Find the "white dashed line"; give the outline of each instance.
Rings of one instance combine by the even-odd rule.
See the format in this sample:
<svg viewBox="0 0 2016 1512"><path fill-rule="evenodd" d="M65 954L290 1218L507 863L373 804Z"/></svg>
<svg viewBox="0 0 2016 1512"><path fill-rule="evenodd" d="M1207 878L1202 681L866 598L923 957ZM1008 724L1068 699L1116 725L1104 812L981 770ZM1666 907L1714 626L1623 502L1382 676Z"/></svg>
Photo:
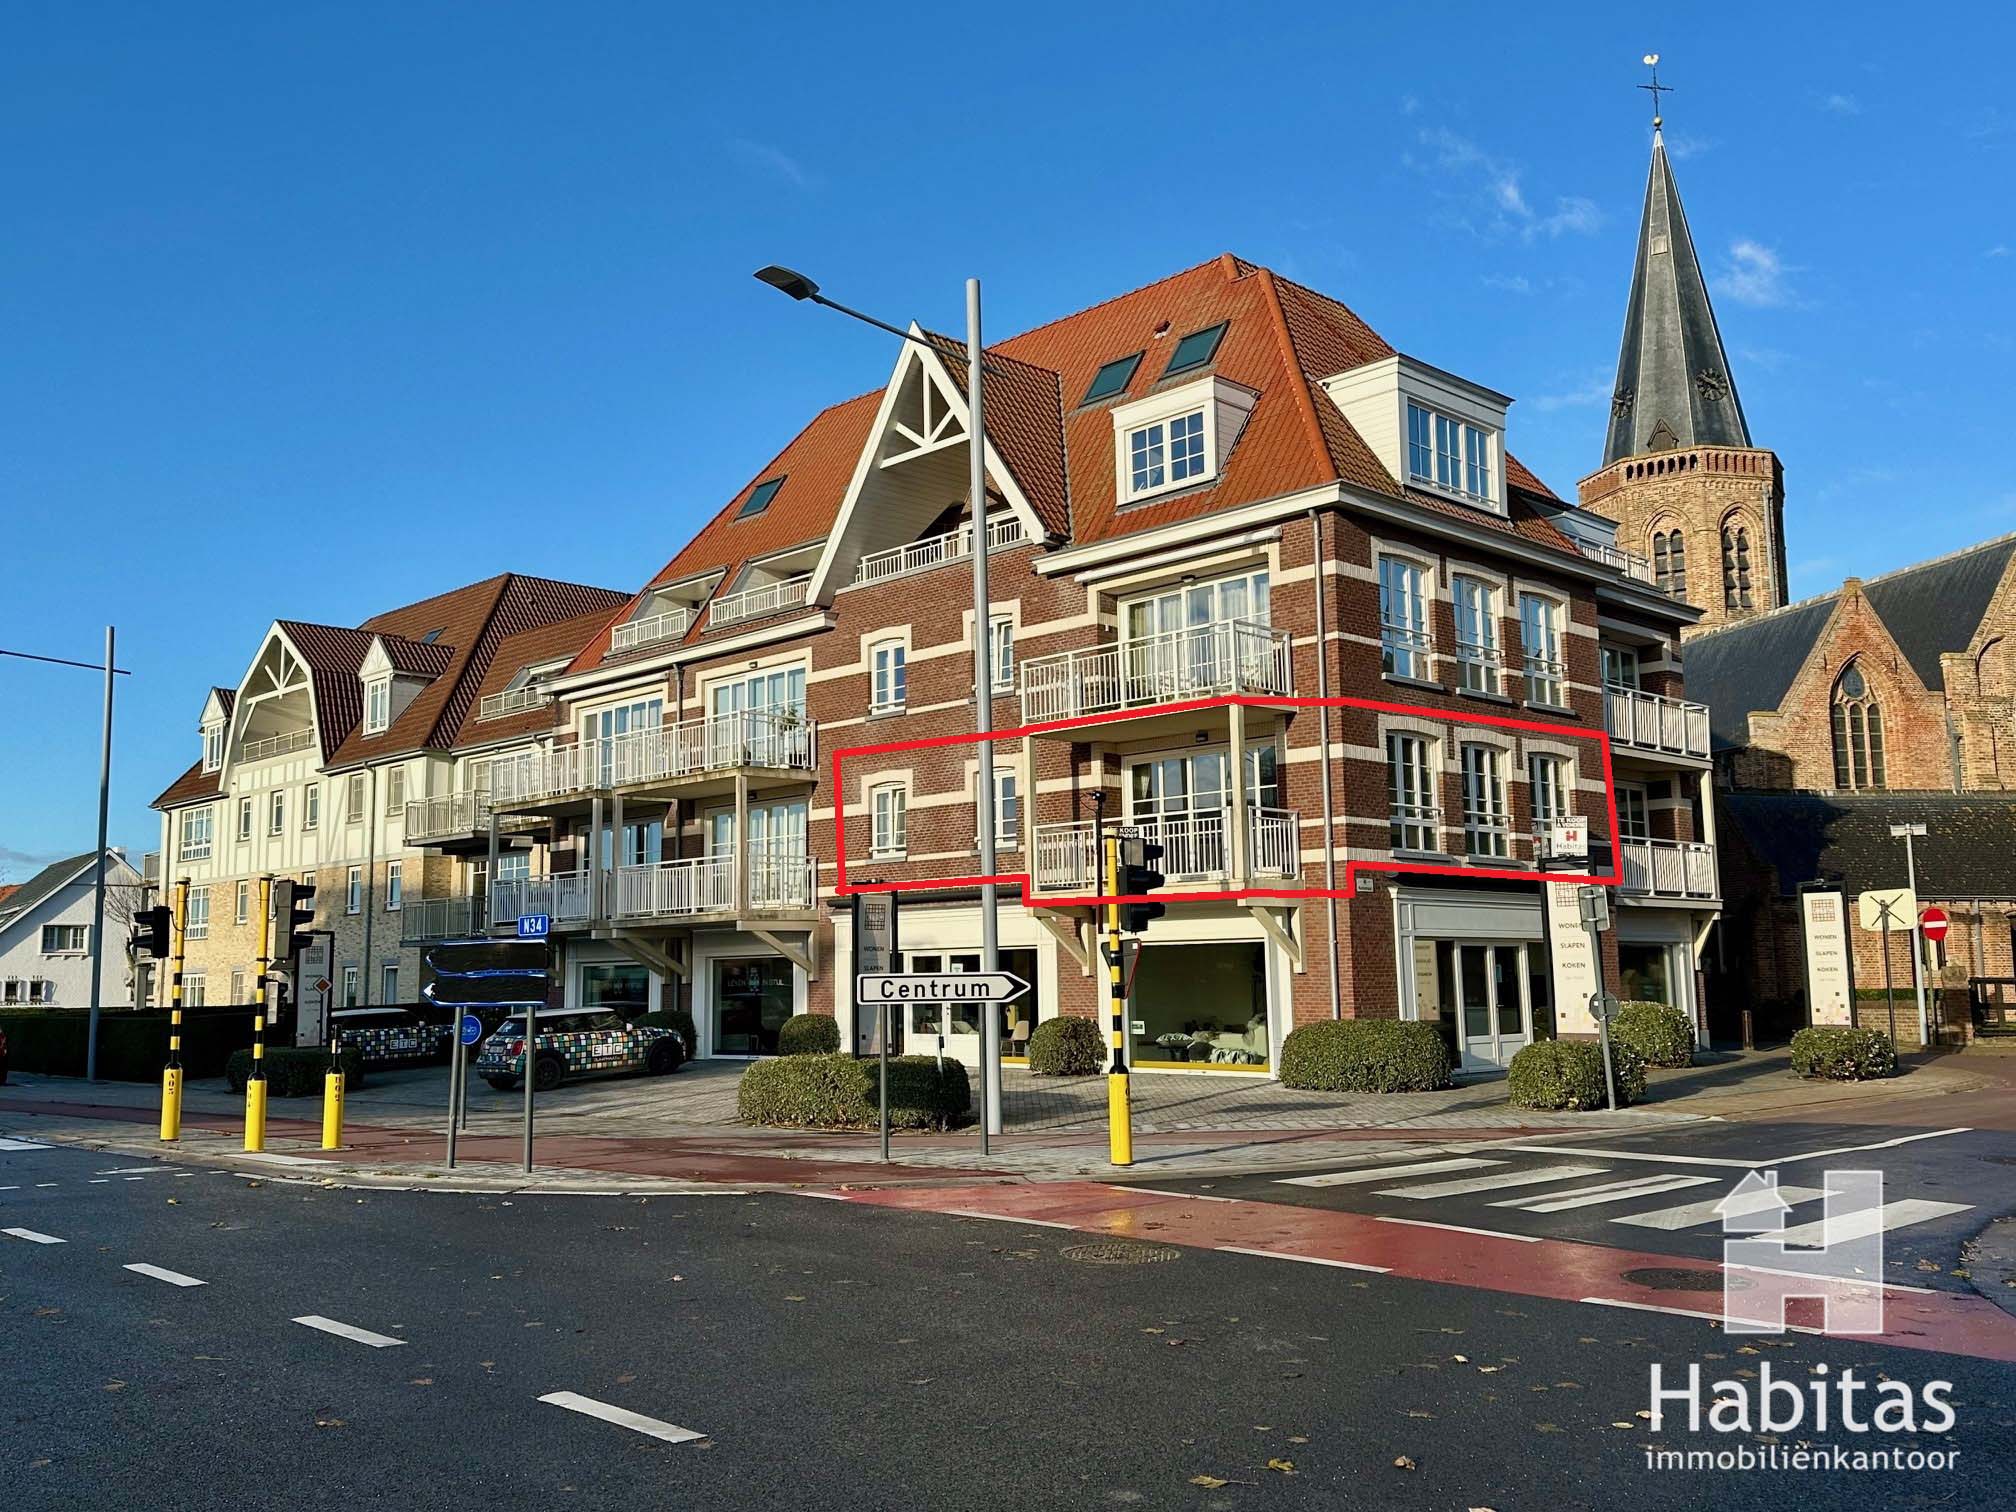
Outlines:
<svg viewBox="0 0 2016 1512"><path fill-rule="evenodd" d="M136 1173L143 1174L153 1174L159 1168L152 1166L146 1167L134 1167L116 1168L100 1171L94 1174L101 1176L124 1176Z"/></svg>
<svg viewBox="0 0 2016 1512"><path fill-rule="evenodd" d="M124 1266L126 1270L180 1287L195 1287L207 1284L203 1280L170 1270L145 1263L131 1263Z"/></svg>
<svg viewBox="0 0 2016 1512"><path fill-rule="evenodd" d="M35 1184L38 1189L52 1188L60 1184L56 1182L52 1181L50 1182L43 1182Z"/></svg>
<svg viewBox="0 0 2016 1512"><path fill-rule="evenodd" d="M362 1329L317 1315L306 1315L292 1319L295 1323L376 1348L404 1345L407 1341Z"/></svg>
<svg viewBox="0 0 2016 1512"><path fill-rule="evenodd" d="M1594 1296L1579 1299L1582 1303L1646 1312L1651 1312L1696 1319L1721 1324L1725 1322L1723 1315L1718 1313ZM1824 1336L1825 1329L1789 1324L1784 1325L1785 1331Z"/></svg>
<svg viewBox="0 0 2016 1512"><path fill-rule="evenodd" d="M10 1185L0 1186L0 1191L12 1191L20 1189L18 1185Z"/></svg>
<svg viewBox="0 0 2016 1512"><path fill-rule="evenodd" d="M87 1179L86 1184L110 1184L109 1178L91 1178Z"/></svg>
<svg viewBox="0 0 2016 1512"><path fill-rule="evenodd" d="M1388 1274L1392 1268L1294 1253L1227 1245L1216 1246L1218 1251L1267 1258L1286 1260L1309 1264L1380 1274Z"/></svg>
<svg viewBox="0 0 2016 1512"><path fill-rule="evenodd" d="M1438 1222L1381 1215L1375 1221L1476 1235L1525 1243L1541 1242L1541 1236L1519 1234Z"/></svg>
<svg viewBox="0 0 2016 1512"><path fill-rule="evenodd" d="M0 1233L30 1242L45 1245L61 1244L67 1242L62 1239L25 1228L12 1227L0 1229Z"/></svg>
<svg viewBox="0 0 2016 1512"><path fill-rule="evenodd" d="M599 1419L669 1443L682 1443L704 1438L704 1434L606 1404L573 1392L561 1391L540 1396L539 1401Z"/></svg>
<svg viewBox="0 0 2016 1512"><path fill-rule="evenodd" d="M948 1215L1073 1231L1077 1229L1076 1225L1062 1222L1019 1217L1013 1215L971 1210L944 1209Z"/></svg>

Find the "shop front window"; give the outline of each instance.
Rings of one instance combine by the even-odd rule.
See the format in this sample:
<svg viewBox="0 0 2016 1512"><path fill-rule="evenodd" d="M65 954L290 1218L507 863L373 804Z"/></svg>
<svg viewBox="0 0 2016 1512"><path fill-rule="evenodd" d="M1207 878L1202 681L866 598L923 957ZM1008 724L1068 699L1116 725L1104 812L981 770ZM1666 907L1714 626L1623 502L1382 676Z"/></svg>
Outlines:
<svg viewBox="0 0 2016 1512"><path fill-rule="evenodd" d="M1620 996L1627 1001L1648 1001L1674 1005L1670 947L1662 944L1619 943L1618 954L1622 982Z"/></svg>
<svg viewBox="0 0 2016 1512"><path fill-rule="evenodd" d="M1136 966L1129 1009L1134 1059L1143 1066L1181 1065L1225 1069L1265 1069L1270 1053L1264 950L1260 943L1235 943L1143 946Z"/></svg>
<svg viewBox="0 0 2016 1512"><path fill-rule="evenodd" d="M626 1019L636 1019L648 1010L649 979L647 969L640 965L621 963L584 965L581 984L580 1007L584 1010L597 1010L618 1013Z"/></svg>
<svg viewBox="0 0 2016 1512"><path fill-rule="evenodd" d="M794 1011L793 969L789 961L775 957L716 961L714 965L713 1054L725 1056L774 1055L777 1051L779 1030Z"/></svg>

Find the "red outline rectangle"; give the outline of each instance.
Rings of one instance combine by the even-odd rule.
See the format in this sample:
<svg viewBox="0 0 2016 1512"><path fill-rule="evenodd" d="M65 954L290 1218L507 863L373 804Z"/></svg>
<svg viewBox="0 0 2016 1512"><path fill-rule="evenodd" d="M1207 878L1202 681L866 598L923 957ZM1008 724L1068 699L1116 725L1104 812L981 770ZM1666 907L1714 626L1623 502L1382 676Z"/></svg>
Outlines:
<svg viewBox="0 0 2016 1512"><path fill-rule="evenodd" d="M1029 724L1018 727L836 749L831 756L838 894L927 891L1013 883L1022 886L1024 906L1063 907L1129 902L1212 901L1352 897L1359 871L1524 881L1556 881L1587 885L1621 885L1621 863L1610 736L1604 731L1475 713L1449 714L1429 706L1338 696L1325 698L1224 695ZM1614 870L1599 877L1532 870L1405 862L1347 861L1343 887L1255 888L1166 892L1154 895L1047 896L1033 903L1031 877L1025 873L848 884L844 829L845 790L840 772L843 758L977 744L982 740L1018 737L1135 720L1146 717L1237 705L1254 708L1352 708L1430 718L1458 725L1472 724L1595 741L1600 748Z"/></svg>

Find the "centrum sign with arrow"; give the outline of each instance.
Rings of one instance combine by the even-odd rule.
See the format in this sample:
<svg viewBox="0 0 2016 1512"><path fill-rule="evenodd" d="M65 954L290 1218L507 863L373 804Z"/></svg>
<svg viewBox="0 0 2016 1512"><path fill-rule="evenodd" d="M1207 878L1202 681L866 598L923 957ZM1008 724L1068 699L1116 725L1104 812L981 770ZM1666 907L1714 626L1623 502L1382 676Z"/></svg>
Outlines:
<svg viewBox="0 0 2016 1512"><path fill-rule="evenodd" d="M855 977L857 1001L872 1003L917 1002L964 1002L1009 1003L1029 991L1029 983L1008 972L985 973L905 974L865 974Z"/></svg>

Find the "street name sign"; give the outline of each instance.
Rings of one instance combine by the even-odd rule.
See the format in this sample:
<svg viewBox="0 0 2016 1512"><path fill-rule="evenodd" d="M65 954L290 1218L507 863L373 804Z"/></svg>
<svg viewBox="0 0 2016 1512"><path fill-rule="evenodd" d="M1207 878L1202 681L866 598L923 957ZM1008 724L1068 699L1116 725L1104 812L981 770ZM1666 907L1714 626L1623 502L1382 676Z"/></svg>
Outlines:
<svg viewBox="0 0 2016 1512"><path fill-rule="evenodd" d="M902 1002L966 1002L1007 1003L1027 993L1030 984L1009 972L981 973L910 974L883 973L858 975L855 980L857 1001L872 1004Z"/></svg>

